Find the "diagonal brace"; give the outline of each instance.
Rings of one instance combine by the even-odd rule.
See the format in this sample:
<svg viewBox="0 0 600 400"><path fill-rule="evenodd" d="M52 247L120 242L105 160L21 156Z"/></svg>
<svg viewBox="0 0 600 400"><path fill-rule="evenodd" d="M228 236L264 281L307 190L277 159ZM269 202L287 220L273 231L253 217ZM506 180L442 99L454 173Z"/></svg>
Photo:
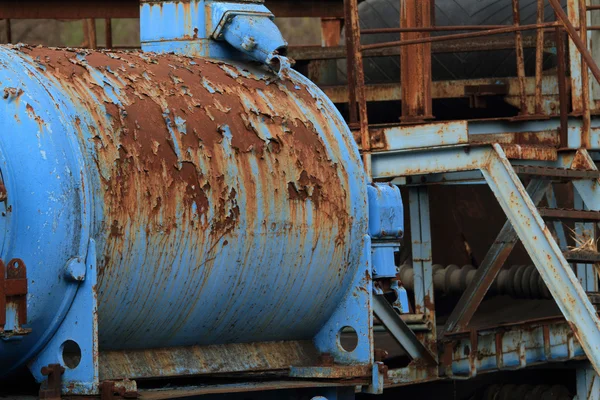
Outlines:
<svg viewBox="0 0 600 400"><path fill-rule="evenodd" d="M600 69L595 61L593 56L588 49L587 46L569 19L562 7L559 0L549 0L550 4L554 10L559 20L560 19L571 39L581 54L582 57L585 62L598 82L600 82Z"/></svg>
<svg viewBox="0 0 600 400"><path fill-rule="evenodd" d="M493 153L481 170L486 180L514 228L560 309L593 366L596 371L600 373L600 321L594 308L577 278L545 224L531 199L514 171L501 146L496 144L493 148Z"/></svg>
<svg viewBox="0 0 600 400"><path fill-rule="evenodd" d="M481 302L494 282L517 242L518 237L510 221L507 221L489 250L480 266L477 270L473 279L449 317L444 330L446 333L450 333L465 330L479 306ZM527 193L532 199L535 205L538 205L544 197L551 184L550 181L533 179L530 183L527 189Z"/></svg>
<svg viewBox="0 0 600 400"><path fill-rule="evenodd" d="M425 360L428 364L437 365L436 358L432 353L417 337L414 333L396 312L383 296L377 295L373 295L373 312L384 325L396 341L403 347L413 360L420 359Z"/></svg>
<svg viewBox="0 0 600 400"><path fill-rule="evenodd" d="M581 197L588 209L594 211L600 211L600 182L597 178L592 180L579 180L572 182L575 188ZM586 149L581 149L577 151L571 168L584 169L592 171L597 171L597 166Z"/></svg>

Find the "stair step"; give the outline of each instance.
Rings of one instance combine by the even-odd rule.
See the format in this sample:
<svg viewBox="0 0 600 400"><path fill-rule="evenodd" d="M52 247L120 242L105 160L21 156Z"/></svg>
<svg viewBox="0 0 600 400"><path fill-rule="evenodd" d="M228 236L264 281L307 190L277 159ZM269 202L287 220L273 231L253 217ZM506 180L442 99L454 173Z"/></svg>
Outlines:
<svg viewBox="0 0 600 400"><path fill-rule="evenodd" d="M547 208L540 208L539 211L541 216L546 219L554 221L557 220L563 221L566 220L579 222L592 221L600 221L600 211L588 211L569 209Z"/></svg>
<svg viewBox="0 0 600 400"><path fill-rule="evenodd" d="M600 253L594 251L586 250L574 250L563 253L568 262L573 263L582 263L591 264L600 263Z"/></svg>
<svg viewBox="0 0 600 400"><path fill-rule="evenodd" d="M527 176L545 179L562 180L577 180L600 179L600 171L594 170L579 170L559 168L554 168L531 166L514 166L514 169L517 174L521 176Z"/></svg>

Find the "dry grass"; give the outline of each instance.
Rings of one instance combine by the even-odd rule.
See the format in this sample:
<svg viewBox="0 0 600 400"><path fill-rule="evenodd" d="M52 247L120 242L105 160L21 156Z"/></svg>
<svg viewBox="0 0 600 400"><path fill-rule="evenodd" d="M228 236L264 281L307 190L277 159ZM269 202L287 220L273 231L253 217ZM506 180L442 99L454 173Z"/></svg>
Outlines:
<svg viewBox="0 0 600 400"><path fill-rule="evenodd" d="M570 235L576 246L570 246L568 247L570 251L579 252L590 252L588 251L596 252L598 248L599 238L595 240L593 236L593 231L585 230L579 233L571 228L567 227L570 231ZM596 263L597 264L593 264L594 269L598 277L600 278L600 264Z"/></svg>
<svg viewBox="0 0 600 400"><path fill-rule="evenodd" d="M570 251L597 251L600 238L595 240L593 237L593 232L586 230L581 231L583 232L578 232L568 227L566 228L569 229L571 237L575 244L575 246L570 246L568 247Z"/></svg>

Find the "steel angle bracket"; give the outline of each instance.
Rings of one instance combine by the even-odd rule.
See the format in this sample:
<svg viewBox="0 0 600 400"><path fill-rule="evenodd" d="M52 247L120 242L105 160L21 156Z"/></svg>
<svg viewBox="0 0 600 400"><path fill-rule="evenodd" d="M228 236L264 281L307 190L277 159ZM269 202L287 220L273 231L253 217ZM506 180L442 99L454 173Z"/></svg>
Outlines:
<svg viewBox="0 0 600 400"><path fill-rule="evenodd" d="M330 319L315 337L314 342L318 352L327 353L332 357L335 364L344 365L372 365L374 361L374 352L372 326L373 322L372 303L372 293L373 287L371 273L371 241L369 235L364 235L363 250L360 265L353 279L351 287ZM341 345L340 338L343 329L349 327L356 332L358 340L356 348L350 352L346 351Z"/></svg>
<svg viewBox="0 0 600 400"><path fill-rule="evenodd" d="M393 337L405 350L413 360L421 359L426 361L429 365L438 365L435 355L419 340L415 334L409 327L400 317L392 306L383 296L377 295L373 297L373 309L374 313L384 325Z"/></svg>
<svg viewBox="0 0 600 400"><path fill-rule="evenodd" d="M63 322L51 340L34 360L29 363L29 368L37 381L42 382L46 380L44 373L49 365L59 365L65 368L61 379L63 395L99 395L98 339L97 320L97 298L96 294L97 272L97 261L95 241L91 239L89 244L84 266L86 273L80 284L72 304Z"/></svg>

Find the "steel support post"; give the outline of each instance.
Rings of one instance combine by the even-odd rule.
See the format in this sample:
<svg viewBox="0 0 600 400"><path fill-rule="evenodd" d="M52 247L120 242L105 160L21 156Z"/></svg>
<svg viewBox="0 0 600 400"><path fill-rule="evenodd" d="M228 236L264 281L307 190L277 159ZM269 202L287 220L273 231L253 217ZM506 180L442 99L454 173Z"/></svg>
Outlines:
<svg viewBox="0 0 600 400"><path fill-rule="evenodd" d="M11 44L12 44L12 35L11 20L9 19L5 19L5 27L6 43Z"/></svg>
<svg viewBox="0 0 600 400"><path fill-rule="evenodd" d="M105 46L108 50L113 48L113 40L112 23L112 19L110 18L106 18L105 21Z"/></svg>
<svg viewBox="0 0 600 400"><path fill-rule="evenodd" d="M406 122L417 122L432 118L432 108L431 85L432 80L431 57L431 43L425 43L401 47L401 60L402 120ZM431 26L432 7L431 0L406 0L401 2L401 11L400 22L401 28L426 28ZM403 32L400 40L408 40L425 38L431 35L426 32Z"/></svg>
<svg viewBox="0 0 600 400"><path fill-rule="evenodd" d="M582 201L589 210L596 211L600 211L600 180L579 180L572 183L581 197ZM572 163L572 167L577 169L598 170L595 163L587 150L583 149L577 151Z"/></svg>
<svg viewBox="0 0 600 400"><path fill-rule="evenodd" d="M593 264L583 264L579 263L575 265L575 270L578 278L582 286L586 292L598 292L598 278ZM590 242L594 247L593 251L597 251L596 244L596 240L595 223L576 223L575 228L575 232L579 241ZM578 191L575 191L574 208L580 210L585 210L587 209Z"/></svg>
<svg viewBox="0 0 600 400"><path fill-rule="evenodd" d="M583 95L581 74L582 68L582 60L581 53L579 52L572 39L569 39L568 46L568 51L569 69L571 72L571 90L573 113L583 113ZM580 15L579 10L579 4L580 0L567 0L567 8L568 18L573 26L579 26L579 19ZM557 15L557 20L560 20Z"/></svg>
<svg viewBox="0 0 600 400"><path fill-rule="evenodd" d="M557 242L560 247L562 251L568 251L568 246L567 237L565 231L563 223L560 221L554 221L553 224L555 233L557 238ZM557 209L558 205L555 193L554 187L552 185L546 193L546 197L548 204L549 208L553 209Z"/></svg>
<svg viewBox="0 0 600 400"><path fill-rule="evenodd" d="M308 69L308 76L310 80L320 85L335 85L338 79L337 72L337 60L314 60L309 62ZM341 40L342 24L342 19L336 18L321 18L321 44L323 48L334 47L339 45Z"/></svg>
<svg viewBox="0 0 600 400"><path fill-rule="evenodd" d="M415 187L410 189L409 194L410 217L411 223L412 254L415 276L414 275L415 314L424 314L427 320L432 326L436 327L434 297L433 272L432 253L431 234L430 207L428 191L428 187ZM436 330L434 329L430 332L419 334L420 338L435 354Z"/></svg>
<svg viewBox="0 0 600 400"><path fill-rule="evenodd" d="M584 367L578 368L576 374L577 396L576 394L575 400L600 400L600 377L594 370L591 366L587 365Z"/></svg>
<svg viewBox="0 0 600 400"><path fill-rule="evenodd" d="M410 216L411 224L412 252L413 263L415 272L415 314L426 314L426 303L430 301L433 295L432 268L432 258L429 203L427 188L423 187L410 188L409 195Z"/></svg>

